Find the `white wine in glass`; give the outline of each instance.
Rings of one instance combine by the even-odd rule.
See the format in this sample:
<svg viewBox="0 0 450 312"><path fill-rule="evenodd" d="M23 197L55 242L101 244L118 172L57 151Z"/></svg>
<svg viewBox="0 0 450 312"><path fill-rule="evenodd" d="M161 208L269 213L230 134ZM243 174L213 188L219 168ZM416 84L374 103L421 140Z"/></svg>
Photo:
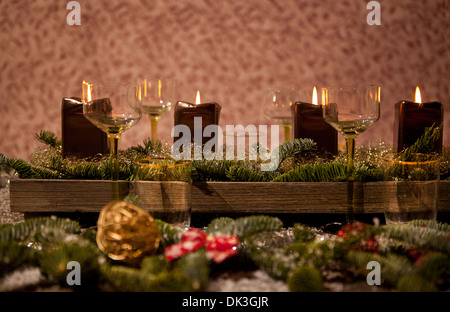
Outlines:
<svg viewBox="0 0 450 312"><path fill-rule="evenodd" d="M355 143L357 136L375 124L379 120L380 114L380 86L356 86L354 87L330 87L322 89L323 106L323 114L324 120L328 123L344 136L346 141L347 157L347 178L353 181Z"/></svg>
<svg viewBox="0 0 450 312"><path fill-rule="evenodd" d="M292 120L293 120L292 116L291 107L293 103L294 99L294 89L268 89L265 95L263 110L265 117L271 121L278 124L282 125L284 130L284 135L285 141L289 141L291 138Z"/></svg>
<svg viewBox="0 0 450 312"><path fill-rule="evenodd" d="M354 165L355 143L357 136L372 126L379 120L380 114L380 86L353 86L351 87L328 87L322 89L322 104L324 120L333 127L345 137L347 154L347 223L354 223L354 193L353 189L354 185Z"/></svg>
<svg viewBox="0 0 450 312"><path fill-rule="evenodd" d="M173 109L176 102L176 79L143 78L141 79L137 79L136 83L141 86L142 96L143 113L149 117L151 129L151 138L155 143L158 139L158 124L161 116Z"/></svg>
<svg viewBox="0 0 450 312"><path fill-rule="evenodd" d="M110 141L110 155L113 168L111 175L111 181L119 181L118 145L121 134L137 123L140 119L142 115L141 94L141 87L136 84L108 83L90 83L83 81L83 115L96 126L107 134Z"/></svg>

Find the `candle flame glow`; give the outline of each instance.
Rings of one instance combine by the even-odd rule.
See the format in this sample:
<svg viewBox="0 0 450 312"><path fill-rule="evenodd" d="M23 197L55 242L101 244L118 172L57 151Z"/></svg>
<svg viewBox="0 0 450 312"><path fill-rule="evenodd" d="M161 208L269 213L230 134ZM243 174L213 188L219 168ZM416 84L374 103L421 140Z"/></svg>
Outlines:
<svg viewBox="0 0 450 312"><path fill-rule="evenodd" d="M137 86L137 90L136 90L137 92L139 102L140 101L142 101L142 88L139 84L139 86Z"/></svg>
<svg viewBox="0 0 450 312"><path fill-rule="evenodd" d="M147 95L147 79L143 79L145 80L140 82L144 85L144 97L148 96Z"/></svg>
<svg viewBox="0 0 450 312"><path fill-rule="evenodd" d="M87 87L85 88L83 88L83 101L84 99L87 103L88 102L92 101L92 97L91 90L92 84L89 83L83 80L83 85ZM85 93L86 90L86 95Z"/></svg>
<svg viewBox="0 0 450 312"><path fill-rule="evenodd" d="M422 103L420 90L418 86L416 87L415 96L415 102L418 103Z"/></svg>
<svg viewBox="0 0 450 312"><path fill-rule="evenodd" d="M200 95L200 93L198 89L196 96L196 100L195 104L201 104Z"/></svg>
<svg viewBox="0 0 450 312"><path fill-rule="evenodd" d="M161 96L161 92L162 84L161 80L158 80L158 97L160 102L162 103Z"/></svg>
<svg viewBox="0 0 450 312"><path fill-rule="evenodd" d="M326 89L322 89L322 105L326 105L327 103L327 94L328 96Z"/></svg>
<svg viewBox="0 0 450 312"><path fill-rule="evenodd" d="M312 104L317 105L318 105L318 98L316 86L314 86L312 96Z"/></svg>

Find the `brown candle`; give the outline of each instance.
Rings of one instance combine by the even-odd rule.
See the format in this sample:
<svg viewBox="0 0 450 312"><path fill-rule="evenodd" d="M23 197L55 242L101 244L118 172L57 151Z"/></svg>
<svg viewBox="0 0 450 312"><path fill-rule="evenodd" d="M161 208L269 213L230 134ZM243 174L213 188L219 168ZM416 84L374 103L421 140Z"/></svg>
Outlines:
<svg viewBox="0 0 450 312"><path fill-rule="evenodd" d="M333 155L337 155L338 151L338 138L337 131L323 119L322 105L317 104L317 93L313 91L313 100L314 104L300 101L295 102L292 108L293 115L294 137L295 139L302 138L309 138L316 142L318 150L327 152Z"/></svg>
<svg viewBox="0 0 450 312"><path fill-rule="evenodd" d="M194 138L195 130L199 131L203 134L204 129L209 125L218 125L220 116L221 106L216 103L208 103L194 104L186 102L178 101L175 106L174 113L174 125L186 125L190 129L191 135L191 142L194 143ZM193 122L195 117L201 117L201 129L197 129L194 127L199 125ZM211 139L210 137L202 137L202 143L203 145ZM197 93L197 103L200 103L199 97L199 93ZM175 142L178 138L174 138Z"/></svg>
<svg viewBox="0 0 450 312"><path fill-rule="evenodd" d="M66 97L62 99L62 152L64 157L69 156L75 156L83 158L95 156L97 154L109 154L107 135L91 123L83 114L83 104L80 98L72 97ZM99 101L105 106L104 110L108 110L108 102L104 99Z"/></svg>
<svg viewBox="0 0 450 312"><path fill-rule="evenodd" d="M416 97L415 102L407 101L400 101L395 104L394 140L394 150L400 152L414 144L425 132L425 128L433 126L440 126L443 121L443 108L441 103L437 102L420 103L422 102L418 86L416 89ZM440 136L440 137L433 151L438 152L442 151L443 131L442 126Z"/></svg>

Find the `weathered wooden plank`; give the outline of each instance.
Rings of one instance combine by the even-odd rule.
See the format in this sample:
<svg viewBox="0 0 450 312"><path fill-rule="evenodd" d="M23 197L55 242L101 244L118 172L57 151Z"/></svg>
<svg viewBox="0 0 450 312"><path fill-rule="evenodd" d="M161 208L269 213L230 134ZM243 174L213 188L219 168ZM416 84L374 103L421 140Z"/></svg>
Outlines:
<svg viewBox="0 0 450 312"><path fill-rule="evenodd" d="M26 212L99 212L104 205L113 199L113 187L117 187L118 193L118 198L123 198L128 194L129 188L129 183L124 181L119 181L115 186L111 181L95 180L48 180L19 179L11 181L10 188L10 201L11 211Z"/></svg>
<svg viewBox="0 0 450 312"><path fill-rule="evenodd" d="M206 212L212 210L215 212L231 212L250 213L256 211L260 213L314 213L318 212L325 213L335 213L345 211L346 207L346 183L303 183L245 182L210 182L204 183L194 184L192 198L194 204L193 208L197 211Z"/></svg>
<svg viewBox="0 0 450 312"><path fill-rule="evenodd" d="M384 198L395 194L386 194L383 182L354 183L349 190L346 182L322 182L316 183L304 182L285 183L277 182L206 182L193 184L191 198L193 212L210 213L343 213L347 212L348 190L352 192L354 213L383 213ZM10 198L12 211L25 212L99 212L103 206L112 200L112 188L113 184L109 181L95 180L48 180L16 179L11 182ZM158 182L145 182L140 191L143 208L155 207L162 204L163 194L173 193L176 201L186 202L185 185L175 182L166 183L164 187ZM450 181L440 181L440 194L438 207L440 211L450 211ZM119 199L125 197L130 190L135 191L136 185L125 181L121 181L116 184L119 192Z"/></svg>

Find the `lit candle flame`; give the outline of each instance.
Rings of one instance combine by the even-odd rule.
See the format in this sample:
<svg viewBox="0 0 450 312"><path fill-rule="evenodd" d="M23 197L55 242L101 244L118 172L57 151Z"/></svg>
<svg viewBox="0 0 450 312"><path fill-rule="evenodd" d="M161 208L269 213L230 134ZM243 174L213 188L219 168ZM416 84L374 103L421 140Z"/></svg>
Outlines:
<svg viewBox="0 0 450 312"><path fill-rule="evenodd" d="M158 80L158 97L161 104L162 102L161 95L161 91L162 85L161 80Z"/></svg>
<svg viewBox="0 0 450 312"><path fill-rule="evenodd" d="M91 88L92 84L89 83L83 80L83 85L87 86L85 87L87 88L83 88L83 98L86 102L88 102L92 101ZM85 91L85 89L87 94L84 93Z"/></svg>
<svg viewBox="0 0 450 312"><path fill-rule="evenodd" d="M317 105L318 105L318 98L316 86L314 86L312 96L312 104Z"/></svg>
<svg viewBox="0 0 450 312"><path fill-rule="evenodd" d="M138 87L137 85L136 91L138 98L139 102L143 101L142 100L142 87L140 84Z"/></svg>
<svg viewBox="0 0 450 312"><path fill-rule="evenodd" d="M141 81L144 85L144 97L148 96L147 95L147 79L143 80L145 81Z"/></svg>
<svg viewBox="0 0 450 312"><path fill-rule="evenodd" d="M422 103L420 90L418 86L416 87L415 96L415 102L418 103Z"/></svg>
<svg viewBox="0 0 450 312"><path fill-rule="evenodd" d="M201 104L200 97L200 93L198 89L196 97L196 101L195 104Z"/></svg>

